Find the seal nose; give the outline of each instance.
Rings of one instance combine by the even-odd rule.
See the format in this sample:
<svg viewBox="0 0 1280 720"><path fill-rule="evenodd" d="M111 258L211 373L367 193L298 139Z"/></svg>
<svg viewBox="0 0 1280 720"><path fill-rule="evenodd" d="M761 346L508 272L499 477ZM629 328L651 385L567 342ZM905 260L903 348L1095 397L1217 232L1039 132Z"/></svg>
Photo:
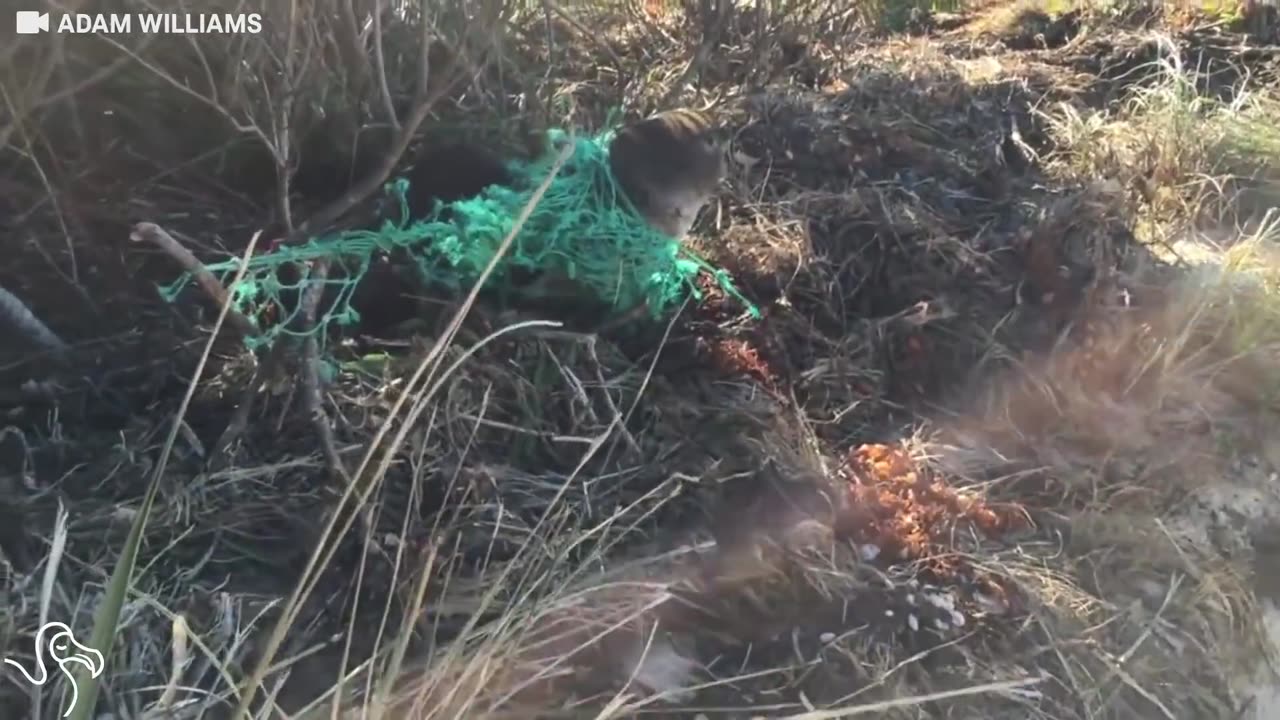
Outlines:
<svg viewBox="0 0 1280 720"><path fill-rule="evenodd" d="M714 195L727 173L726 152L722 129L703 112L688 110L672 110L655 115L626 127L615 136L610 146L610 165L623 190L650 225L668 235L681 238L690 230L699 211Z"/></svg>

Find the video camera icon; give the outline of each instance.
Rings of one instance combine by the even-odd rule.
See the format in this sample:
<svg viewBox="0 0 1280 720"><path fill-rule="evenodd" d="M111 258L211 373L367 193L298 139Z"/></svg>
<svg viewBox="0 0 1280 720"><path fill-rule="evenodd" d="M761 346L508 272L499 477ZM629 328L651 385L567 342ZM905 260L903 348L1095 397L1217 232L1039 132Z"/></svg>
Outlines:
<svg viewBox="0 0 1280 720"><path fill-rule="evenodd" d="M16 34L35 34L49 31L49 13L36 11L16 11Z"/></svg>

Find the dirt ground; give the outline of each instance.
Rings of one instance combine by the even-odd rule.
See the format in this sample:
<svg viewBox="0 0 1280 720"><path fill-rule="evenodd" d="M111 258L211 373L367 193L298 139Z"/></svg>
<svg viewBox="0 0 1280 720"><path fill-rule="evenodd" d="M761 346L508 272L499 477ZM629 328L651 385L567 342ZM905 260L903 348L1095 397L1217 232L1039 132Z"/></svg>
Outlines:
<svg viewBox="0 0 1280 720"><path fill-rule="evenodd" d="M343 12L270 22L273 35L239 45L160 39L141 48L85 37L0 52L11 112L0 116L0 287L25 309L0 316L0 655L32 666L37 628L60 620L104 650L95 718L310 717L1047 718L1280 718L1280 395L1280 181L1280 34L1275 17L1152 8L1143 3L967 3L961 9L866 2L827 17L651 2L522 13L486 3L439 6L424 93L415 92L417 22L386 14L386 57L345 45ZM355 291L360 323L255 350L244 342L306 302L290 291L213 329L221 307L206 285L174 286L186 266L292 246L323 230L371 227L387 213L374 191L325 220L395 144L395 127L358 131L392 107L406 126L423 94L434 102L391 175L410 174L418 200L472 198L505 171L456 139L520 163L547 158L546 129L602 130L613 109L635 118L672 105L711 106L731 131L729 176L692 231L687 245L730 277L759 317L703 274L698 297L667 318L593 332L601 313L590 297L551 306L424 282L393 255L379 260ZM41 688L0 667L0 717L61 718L72 684L60 675ZM287 203L277 188L283 146L296 166ZM386 64L385 88L352 68ZM131 577L113 617L113 572ZM55 68L34 80L17 66ZM296 72L291 93L271 84Z"/></svg>

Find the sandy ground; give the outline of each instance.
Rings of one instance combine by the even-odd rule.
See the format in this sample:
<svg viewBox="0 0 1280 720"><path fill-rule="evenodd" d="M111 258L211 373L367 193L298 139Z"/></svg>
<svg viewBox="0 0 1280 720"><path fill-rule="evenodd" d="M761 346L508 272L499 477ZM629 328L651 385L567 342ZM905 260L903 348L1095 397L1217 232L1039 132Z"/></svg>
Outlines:
<svg viewBox="0 0 1280 720"><path fill-rule="evenodd" d="M1280 717L1280 680L1274 670L1268 667L1262 667L1255 678L1246 679L1242 684L1244 696L1253 695L1254 701L1251 714L1247 716L1253 720L1261 720ZM1280 607L1274 599L1263 599L1263 619L1270 644L1270 650L1274 653L1280 654Z"/></svg>
<svg viewBox="0 0 1280 720"><path fill-rule="evenodd" d="M1239 472L1231 479L1206 486L1197 492L1184 513L1169 528L1197 543L1214 544L1229 552L1242 549L1251 550L1254 555L1254 578L1262 624L1267 637L1269 657L1264 656L1253 674L1238 676L1235 690L1243 700L1254 699L1242 718L1249 720L1273 720L1280 717L1280 670L1275 661L1280 655L1280 475L1275 464L1262 456L1243 457L1233 463ZM1270 457L1280 451L1280 438L1274 438L1264 454Z"/></svg>

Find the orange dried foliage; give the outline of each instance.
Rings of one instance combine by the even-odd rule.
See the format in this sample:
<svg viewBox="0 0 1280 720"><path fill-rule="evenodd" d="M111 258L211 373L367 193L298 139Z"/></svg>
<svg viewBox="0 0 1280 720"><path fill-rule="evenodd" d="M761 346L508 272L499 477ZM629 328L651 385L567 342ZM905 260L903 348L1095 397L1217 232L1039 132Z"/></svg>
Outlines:
<svg viewBox="0 0 1280 720"><path fill-rule="evenodd" d="M775 386L777 375L760 356L759 352L745 340L721 339L711 341L708 346L709 353L717 368L726 373L743 373L758 380L771 388Z"/></svg>
<svg viewBox="0 0 1280 720"><path fill-rule="evenodd" d="M712 275L704 271L695 276L694 283L702 297L699 303L698 314L711 320L731 316L735 310L731 307L731 300Z"/></svg>
<svg viewBox="0 0 1280 720"><path fill-rule="evenodd" d="M965 523L993 539L1027 524L1020 508L991 506L981 499L962 496L941 477L916 464L901 447L868 443L852 450L846 460L849 479L847 513L840 524L843 532L859 543L877 545L885 562L924 561L943 574L951 574L960 569L954 560L944 560L952 531Z"/></svg>

